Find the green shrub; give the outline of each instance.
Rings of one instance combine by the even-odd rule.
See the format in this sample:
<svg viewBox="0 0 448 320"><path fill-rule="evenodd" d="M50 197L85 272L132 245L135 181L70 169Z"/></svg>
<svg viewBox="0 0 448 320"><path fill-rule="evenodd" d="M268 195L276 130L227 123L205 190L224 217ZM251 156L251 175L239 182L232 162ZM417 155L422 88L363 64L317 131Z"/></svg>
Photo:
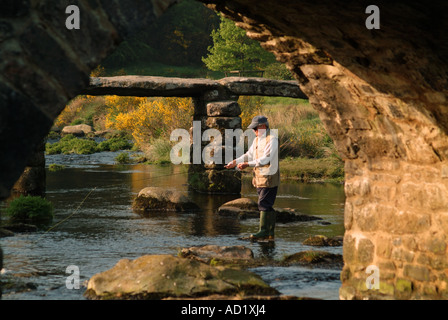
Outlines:
<svg viewBox="0 0 448 320"><path fill-rule="evenodd" d="M82 119L76 119L74 120L69 124L73 126L76 125L83 124L86 122Z"/></svg>
<svg viewBox="0 0 448 320"><path fill-rule="evenodd" d="M46 153L49 154L61 154L59 153L68 154L74 153L79 154L90 154L94 153L98 151L98 144L94 140L88 139L77 138L71 134L65 136L58 142L52 144L48 143L46 145Z"/></svg>
<svg viewBox="0 0 448 320"><path fill-rule="evenodd" d="M115 161L120 164L126 164L131 162L131 159L128 153L124 152L122 152L115 157Z"/></svg>
<svg viewBox="0 0 448 320"><path fill-rule="evenodd" d="M15 199L10 202L8 207L6 210L6 214L13 220L20 220L43 221L50 221L53 217L53 204L49 201L41 197L37 196L23 196L23 195Z"/></svg>
<svg viewBox="0 0 448 320"><path fill-rule="evenodd" d="M77 138L73 135L69 134L60 139L60 141L51 144L49 143L46 144L46 153L50 155L53 154L68 154L72 153L81 154L91 154L96 152L105 151L109 151L128 150L132 148L133 144L125 137L115 137L104 141L98 144L97 142L91 139Z"/></svg>
<svg viewBox="0 0 448 320"><path fill-rule="evenodd" d="M171 163L170 153L172 148L171 142L164 138L151 139L149 145L145 151L146 160L150 163L158 164Z"/></svg>
<svg viewBox="0 0 448 320"><path fill-rule="evenodd" d="M115 137L109 139L102 142L98 145L98 149L101 151L110 151L127 150L132 149L133 145L127 138L123 137Z"/></svg>
<svg viewBox="0 0 448 320"><path fill-rule="evenodd" d="M53 172L60 171L66 168L65 167L64 165L56 164L50 164L49 167L49 171Z"/></svg>
<svg viewBox="0 0 448 320"><path fill-rule="evenodd" d="M277 62L267 66L265 69L264 77L267 78L279 80L292 80L294 79L291 73L286 67L284 64Z"/></svg>

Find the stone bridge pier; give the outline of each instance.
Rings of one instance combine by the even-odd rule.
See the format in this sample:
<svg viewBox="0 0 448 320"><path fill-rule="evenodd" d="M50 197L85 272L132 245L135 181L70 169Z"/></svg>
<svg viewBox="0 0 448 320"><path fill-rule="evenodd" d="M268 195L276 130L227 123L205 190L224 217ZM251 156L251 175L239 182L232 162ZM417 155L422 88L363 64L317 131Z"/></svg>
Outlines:
<svg viewBox="0 0 448 320"><path fill-rule="evenodd" d="M193 190L204 193L241 194L241 172L234 170L228 170L224 168L226 162L225 130L247 129L241 127L242 122L240 117L241 111L238 101L239 96L280 96L307 99L306 95L302 92L296 81L283 81L261 78L230 77L219 80L174 78L143 76L119 76L115 77L106 77L92 78L88 87L82 91L86 95L114 95L152 97L192 97L194 108L193 122L201 123L199 127L193 126L190 132L191 147L190 148L189 185ZM202 134L208 129L216 129L222 134L221 153L222 157L218 163L206 163L201 153L211 142ZM233 139L232 154L232 160L236 155L236 139ZM201 154L193 154L196 146L200 146ZM197 159L197 155L202 156Z"/></svg>

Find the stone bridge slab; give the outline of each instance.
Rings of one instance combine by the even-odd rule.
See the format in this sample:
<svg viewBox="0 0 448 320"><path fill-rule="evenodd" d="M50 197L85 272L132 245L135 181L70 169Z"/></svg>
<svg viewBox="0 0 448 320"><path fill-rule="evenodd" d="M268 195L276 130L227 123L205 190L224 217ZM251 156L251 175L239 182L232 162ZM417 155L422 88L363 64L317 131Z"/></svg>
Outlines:
<svg viewBox="0 0 448 320"><path fill-rule="evenodd" d="M297 81L286 81L260 78L229 77L218 80L195 78L179 78L129 75L131 76L101 77L94 77L90 79L90 85L81 93L91 95L108 95L131 96L190 97L195 97L214 90L225 90L228 94L237 96L246 95L273 96L278 96L307 99L307 97L301 90Z"/></svg>

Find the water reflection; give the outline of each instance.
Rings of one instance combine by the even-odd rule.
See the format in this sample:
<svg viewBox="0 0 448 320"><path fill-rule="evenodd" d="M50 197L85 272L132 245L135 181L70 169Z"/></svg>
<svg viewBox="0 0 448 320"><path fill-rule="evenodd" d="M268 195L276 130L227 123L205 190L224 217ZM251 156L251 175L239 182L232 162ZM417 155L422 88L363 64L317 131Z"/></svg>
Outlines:
<svg viewBox="0 0 448 320"><path fill-rule="evenodd" d="M83 290L69 290L65 288L65 268L69 265L77 265L80 269L82 281L87 280L96 273L109 269L123 258L133 259L146 254L176 254L181 247L209 244L226 245L245 245L252 249L255 255L279 259L286 255L313 248L300 244L310 235L321 234L329 236L343 235L343 215L344 193L341 185L323 184L306 184L284 181L280 186L276 207L293 208L302 213L319 216L332 224L326 226L315 222L277 223L275 243L269 245L246 242L238 239L241 235L248 235L258 229L258 219L238 220L217 215L215 210L225 202L234 199L236 195L208 195L189 192L187 182L187 169L181 166L163 165L133 165L119 166L113 164L113 152L86 157L54 157L47 160L47 164L58 163L66 165L67 169L56 172L47 172L47 197L55 206L54 225L69 217L69 219L48 232L44 231L0 239L5 256L5 275L20 276L23 281L34 284L36 289L24 292L4 294L3 299L83 299ZM298 271L293 268L278 269L271 267L255 270L284 294L305 295L330 299L338 299L339 278L334 276L339 270L332 270L326 273L321 270ZM190 214L156 213L143 217L133 212L131 207L132 201L139 191L148 186L174 188L186 193L203 208L201 212ZM250 179L243 179L242 196L257 199L256 190L250 185ZM313 274L319 272L314 278L323 279L317 284L298 280L303 273ZM332 247L324 250L341 254L342 247Z"/></svg>

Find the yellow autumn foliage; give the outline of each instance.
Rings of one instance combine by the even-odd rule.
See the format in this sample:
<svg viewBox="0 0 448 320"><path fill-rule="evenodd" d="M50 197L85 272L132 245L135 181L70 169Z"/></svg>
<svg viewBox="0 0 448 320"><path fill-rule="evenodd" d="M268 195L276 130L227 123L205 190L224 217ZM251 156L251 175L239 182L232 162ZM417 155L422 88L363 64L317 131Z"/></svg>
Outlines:
<svg viewBox="0 0 448 320"><path fill-rule="evenodd" d="M189 129L192 123L193 109L191 98L150 98L128 97L109 96L105 98L106 106L110 109L106 118L106 127L131 133L136 142L141 145L153 138L168 137L172 130L179 128Z"/></svg>
<svg viewBox="0 0 448 320"><path fill-rule="evenodd" d="M238 99L238 103L240 106L241 110L242 128L244 131L249 126L253 118L254 117L261 114L262 110L263 102L263 98L256 96L242 96Z"/></svg>

